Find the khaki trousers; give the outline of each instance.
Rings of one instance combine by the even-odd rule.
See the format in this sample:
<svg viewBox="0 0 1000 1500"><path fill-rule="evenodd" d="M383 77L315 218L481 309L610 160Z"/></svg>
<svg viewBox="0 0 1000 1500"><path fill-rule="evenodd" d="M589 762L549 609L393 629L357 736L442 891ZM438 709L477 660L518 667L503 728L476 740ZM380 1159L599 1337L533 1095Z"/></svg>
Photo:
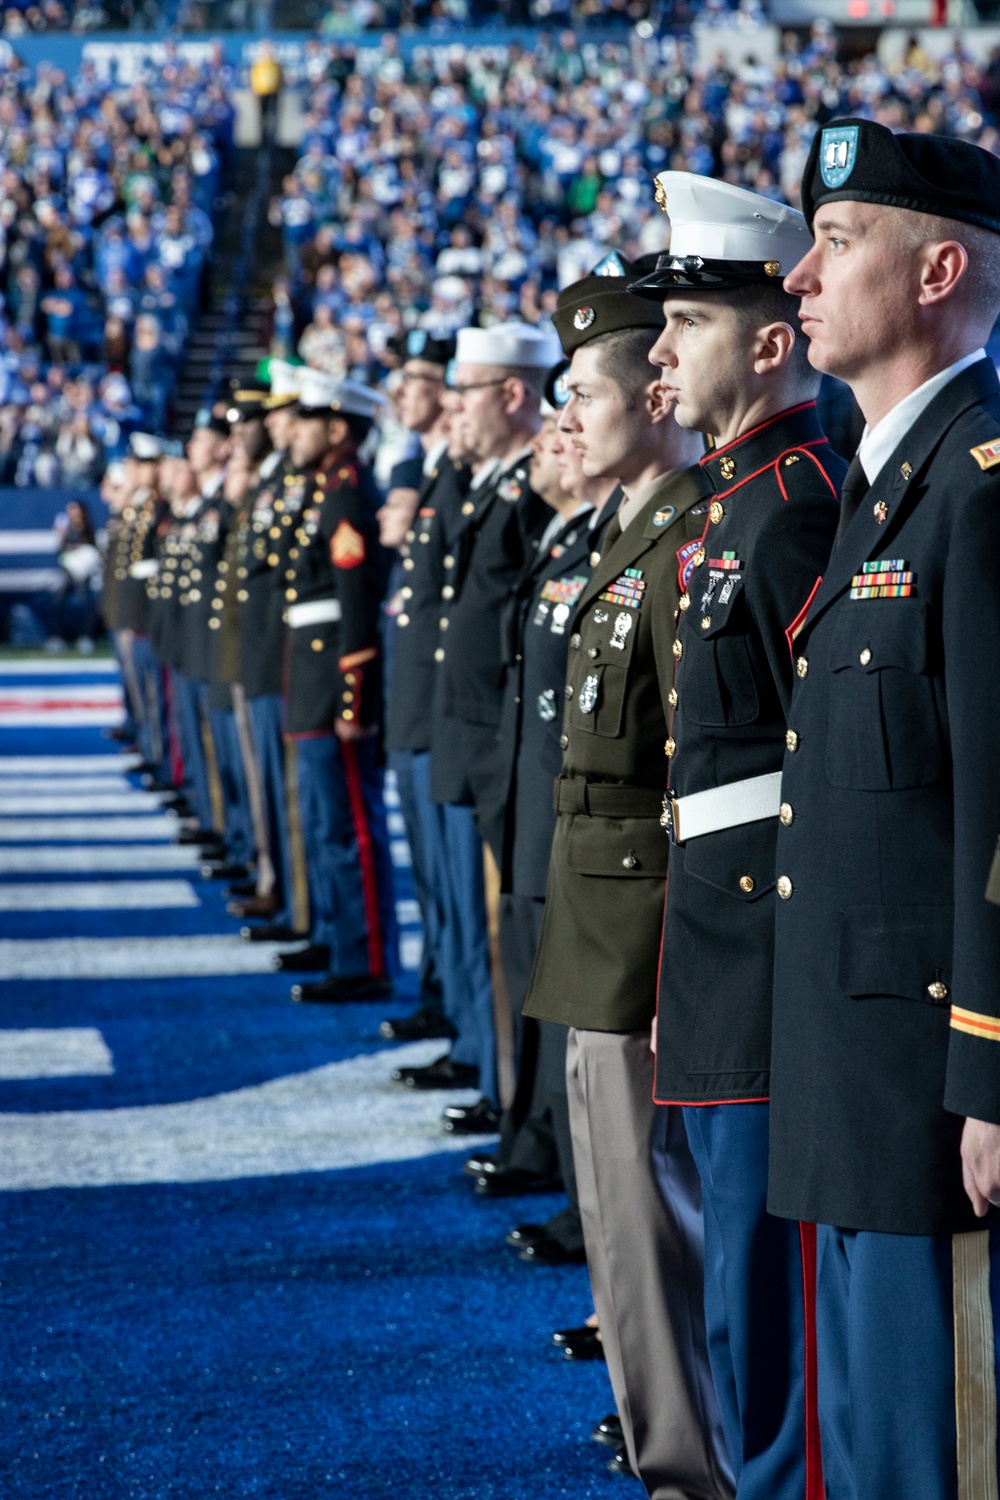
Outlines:
<svg viewBox="0 0 1000 1500"><path fill-rule="evenodd" d="M569 1029L567 1055L569 1114L585 1243L596 1312L629 1458L652 1500L730 1500L733 1487L708 1360L703 1298L703 1229L700 1181L689 1148L680 1110L652 1103L654 1062L647 1033L610 1033Z"/></svg>

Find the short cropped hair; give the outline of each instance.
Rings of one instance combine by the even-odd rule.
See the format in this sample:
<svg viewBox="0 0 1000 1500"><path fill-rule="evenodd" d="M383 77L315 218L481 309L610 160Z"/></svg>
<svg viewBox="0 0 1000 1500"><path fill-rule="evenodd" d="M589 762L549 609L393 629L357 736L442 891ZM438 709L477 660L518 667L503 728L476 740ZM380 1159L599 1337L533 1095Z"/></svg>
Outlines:
<svg viewBox="0 0 1000 1500"><path fill-rule="evenodd" d="M587 346L599 350L597 365L598 370L618 386L628 406L632 406L651 383L659 378L649 360L649 355L661 332L657 327L644 326L629 329L609 331L591 340Z"/></svg>

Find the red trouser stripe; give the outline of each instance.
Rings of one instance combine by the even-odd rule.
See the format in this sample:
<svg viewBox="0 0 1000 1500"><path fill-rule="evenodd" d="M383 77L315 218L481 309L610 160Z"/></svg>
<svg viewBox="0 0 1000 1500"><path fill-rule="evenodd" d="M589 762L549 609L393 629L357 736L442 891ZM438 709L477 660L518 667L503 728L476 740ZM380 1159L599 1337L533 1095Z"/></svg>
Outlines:
<svg viewBox="0 0 1000 1500"><path fill-rule="evenodd" d="M824 1500L825 1495L818 1410L816 1320L817 1233L815 1223L799 1222L802 1260L804 1308L805 1416L805 1455L806 1459L805 1500Z"/></svg>
<svg viewBox="0 0 1000 1500"><path fill-rule="evenodd" d="M373 845L365 804L355 744L342 740L340 746L343 758L352 816L358 847L367 929L368 958L371 974L376 977L385 977L385 958L380 925L378 887Z"/></svg>

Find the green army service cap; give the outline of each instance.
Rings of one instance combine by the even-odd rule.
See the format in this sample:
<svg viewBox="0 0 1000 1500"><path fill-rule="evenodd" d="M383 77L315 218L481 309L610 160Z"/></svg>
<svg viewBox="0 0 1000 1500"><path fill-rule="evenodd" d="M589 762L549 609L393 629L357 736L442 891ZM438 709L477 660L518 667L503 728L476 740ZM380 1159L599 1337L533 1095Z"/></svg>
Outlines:
<svg viewBox="0 0 1000 1500"><path fill-rule="evenodd" d="M559 293L552 319L565 355L569 358L576 349L605 334L646 327L659 329L664 326L663 304L628 295L628 287L639 280L648 268L643 261L629 262L617 252L612 252L601 261L589 275L565 288Z"/></svg>

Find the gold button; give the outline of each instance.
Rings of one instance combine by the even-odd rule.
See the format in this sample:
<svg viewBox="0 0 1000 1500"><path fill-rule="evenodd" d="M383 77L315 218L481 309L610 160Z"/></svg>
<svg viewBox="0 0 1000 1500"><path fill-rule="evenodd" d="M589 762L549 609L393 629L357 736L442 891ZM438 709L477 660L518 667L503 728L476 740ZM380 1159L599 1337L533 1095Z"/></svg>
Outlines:
<svg viewBox="0 0 1000 1500"><path fill-rule="evenodd" d="M402 612L397 618L397 625L402 628L405 628L410 623L409 616Z"/></svg>
<svg viewBox="0 0 1000 1500"><path fill-rule="evenodd" d="M872 653L871 649L866 647L861 652L859 658L860 663L862 666L866 666L872 661Z"/></svg>
<svg viewBox="0 0 1000 1500"><path fill-rule="evenodd" d="M673 737L668 737L664 744L664 752L667 757L670 758L675 754L676 748L676 743Z"/></svg>
<svg viewBox="0 0 1000 1500"><path fill-rule="evenodd" d="M296 576L296 571L293 567L285 570L285 577L287 581L293 581Z"/></svg>
<svg viewBox="0 0 1000 1500"><path fill-rule="evenodd" d="M451 555L446 555L443 560L443 565L447 568L452 568L455 564L455 558Z"/></svg>
<svg viewBox="0 0 1000 1500"><path fill-rule="evenodd" d="M347 708L342 711L341 717L345 720L350 722L354 717L353 709Z"/></svg>
<svg viewBox="0 0 1000 1500"><path fill-rule="evenodd" d="M281 526L288 526L292 524L293 520L292 515L284 515L281 519Z"/></svg>
<svg viewBox="0 0 1000 1500"><path fill-rule="evenodd" d="M711 628L712 620L710 616L706 616L701 619L700 627L704 632Z"/></svg>
<svg viewBox="0 0 1000 1500"><path fill-rule="evenodd" d="M418 538L421 543L425 543L429 542L430 538L430 534L427 532L422 532Z"/></svg>
<svg viewBox="0 0 1000 1500"><path fill-rule="evenodd" d="M686 611L690 606L691 600L689 594L686 593L680 596L679 607L681 611Z"/></svg>
<svg viewBox="0 0 1000 1500"><path fill-rule="evenodd" d="M312 639L310 643L311 649L315 652L321 652L324 648L324 642L320 639Z"/></svg>
<svg viewBox="0 0 1000 1500"><path fill-rule="evenodd" d="M221 611L224 607L224 601L220 599L214 599L211 604L211 608L216 611Z"/></svg>
<svg viewBox="0 0 1000 1500"><path fill-rule="evenodd" d="M242 589L238 591L236 596L239 603L243 603L247 602L249 598L248 590Z"/></svg>
<svg viewBox="0 0 1000 1500"><path fill-rule="evenodd" d="M439 630L444 631L448 629L449 622L446 617L439 620Z"/></svg>
<svg viewBox="0 0 1000 1500"><path fill-rule="evenodd" d="M790 752L795 752L799 745L799 736L793 729L788 729L785 738L786 749Z"/></svg>
<svg viewBox="0 0 1000 1500"><path fill-rule="evenodd" d="M571 635L569 643L571 649L578 650L581 644L581 637L577 632Z"/></svg>
<svg viewBox="0 0 1000 1500"><path fill-rule="evenodd" d="M279 513L284 510L284 501L281 499L275 499L273 509Z"/></svg>
<svg viewBox="0 0 1000 1500"><path fill-rule="evenodd" d="M475 508L474 502L467 501L461 506L461 511L464 516L469 516L474 512Z"/></svg>
<svg viewBox="0 0 1000 1500"><path fill-rule="evenodd" d="M281 533L280 527L276 526L273 526L269 529L268 534L271 539L276 539L280 537Z"/></svg>
<svg viewBox="0 0 1000 1500"><path fill-rule="evenodd" d="M638 864L638 860L633 850L629 850L625 857L622 860L622 866L627 870L634 869Z"/></svg>
<svg viewBox="0 0 1000 1500"><path fill-rule="evenodd" d="M411 571L414 569L415 565L414 561L409 558L403 559L403 567L405 571Z"/></svg>
<svg viewBox="0 0 1000 1500"><path fill-rule="evenodd" d="M728 456L721 459L720 464L720 473L725 480L730 480L735 476L736 470L735 460Z"/></svg>
<svg viewBox="0 0 1000 1500"><path fill-rule="evenodd" d="M240 567L237 571L237 575L238 579L245 579L248 575L248 571L246 567Z"/></svg>
<svg viewBox="0 0 1000 1500"><path fill-rule="evenodd" d="M266 560L269 567L275 568L279 563L280 559L278 554L272 553L268 555Z"/></svg>
<svg viewBox="0 0 1000 1500"><path fill-rule="evenodd" d="M559 742L561 750L565 750L568 748L569 740L567 735L564 734L560 736Z"/></svg>
<svg viewBox="0 0 1000 1500"><path fill-rule="evenodd" d="M297 599L297 590L290 588L285 591L286 600L293 601Z"/></svg>
<svg viewBox="0 0 1000 1500"><path fill-rule="evenodd" d="M670 707L675 708L678 702L678 692L672 687L668 694L667 700Z"/></svg>
<svg viewBox="0 0 1000 1500"><path fill-rule="evenodd" d="M711 503L709 510L710 521L714 524L719 524L723 518L724 514L724 509L721 503L716 500Z"/></svg>
<svg viewBox="0 0 1000 1500"><path fill-rule="evenodd" d="M599 563L601 558L601 554L593 550L589 556L589 563L591 567L596 567Z"/></svg>
<svg viewBox="0 0 1000 1500"><path fill-rule="evenodd" d="M226 574L229 569L229 564L223 560L218 563L218 572L221 574Z"/></svg>
<svg viewBox="0 0 1000 1500"><path fill-rule="evenodd" d="M588 649L586 653L589 659L594 660L599 656L599 648L595 646Z"/></svg>
<svg viewBox="0 0 1000 1500"><path fill-rule="evenodd" d="M702 566L706 559L706 550L701 546L696 552L693 559L693 563L696 568Z"/></svg>
<svg viewBox="0 0 1000 1500"><path fill-rule="evenodd" d="M935 981L927 986L927 991L930 997L935 1000L942 1000L946 999L949 993L948 985L940 981Z"/></svg>
<svg viewBox="0 0 1000 1500"><path fill-rule="evenodd" d="M677 660L681 659L683 652L683 645L679 639L675 639L672 648L673 654Z"/></svg>
<svg viewBox="0 0 1000 1500"><path fill-rule="evenodd" d="M200 601L201 596L200 591L196 589L192 589L189 594L189 598L193 601L196 602Z"/></svg>
<svg viewBox="0 0 1000 1500"><path fill-rule="evenodd" d="M436 662L442 662L445 658L445 651L441 648L437 648L434 653L434 658Z"/></svg>
<svg viewBox="0 0 1000 1500"><path fill-rule="evenodd" d="M344 677L345 682L352 687L356 681L356 675L352 672L347 672Z"/></svg>
<svg viewBox="0 0 1000 1500"><path fill-rule="evenodd" d="M209 624L209 628L215 630L221 628L221 621L217 618L214 617L209 619L208 624Z"/></svg>
<svg viewBox="0 0 1000 1500"><path fill-rule="evenodd" d="M799 656L796 661L796 668L797 676L801 679L806 678L808 671L808 660L803 656Z"/></svg>
<svg viewBox="0 0 1000 1500"><path fill-rule="evenodd" d="M752 876L746 874L740 877L739 882L740 889L746 894L752 893L755 888L755 882Z"/></svg>
<svg viewBox="0 0 1000 1500"><path fill-rule="evenodd" d="M403 587L400 591L401 598L410 599L412 596L413 590L409 587Z"/></svg>
<svg viewBox="0 0 1000 1500"><path fill-rule="evenodd" d="M779 808L779 819L782 825L786 827L790 826L793 821L794 814L791 805L783 801Z"/></svg>
<svg viewBox="0 0 1000 1500"><path fill-rule="evenodd" d="M574 695L574 689L573 684L567 683L564 690L564 695L567 701L571 700Z"/></svg>
<svg viewBox="0 0 1000 1500"><path fill-rule="evenodd" d="M342 695L342 700L346 703L352 703L354 700L354 695L352 691L345 691Z"/></svg>
<svg viewBox="0 0 1000 1500"><path fill-rule="evenodd" d="M196 582L200 582L202 578L201 571L196 569L191 571L191 579Z"/></svg>
<svg viewBox="0 0 1000 1500"><path fill-rule="evenodd" d="M776 886L779 897L783 900L789 900L793 892L793 887L791 879L783 875L777 878Z"/></svg>
<svg viewBox="0 0 1000 1500"><path fill-rule="evenodd" d="M446 600L452 599L454 595L454 588L450 585L445 585L441 590L441 597Z"/></svg>
<svg viewBox="0 0 1000 1500"><path fill-rule="evenodd" d="M405 534L405 541L408 543L412 543L415 539L416 534L414 530L410 529Z"/></svg>
<svg viewBox="0 0 1000 1500"><path fill-rule="evenodd" d="M296 546L289 549L288 556L290 560L296 560L299 555L299 550Z"/></svg>

